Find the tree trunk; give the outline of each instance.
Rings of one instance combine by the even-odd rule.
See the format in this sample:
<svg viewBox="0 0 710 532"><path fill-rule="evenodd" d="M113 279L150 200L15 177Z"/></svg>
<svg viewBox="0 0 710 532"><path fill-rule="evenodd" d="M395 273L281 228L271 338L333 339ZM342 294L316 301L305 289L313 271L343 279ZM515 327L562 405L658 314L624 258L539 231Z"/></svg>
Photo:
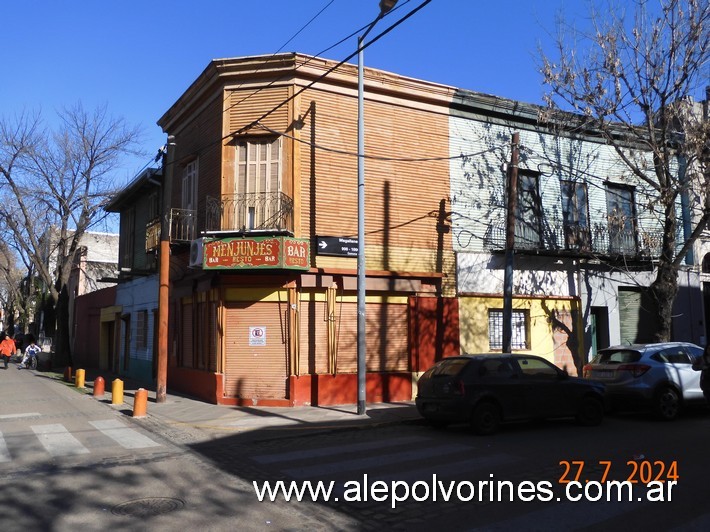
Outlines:
<svg viewBox="0 0 710 532"><path fill-rule="evenodd" d="M658 315L658 328L655 334L655 340L659 342L670 341L672 329L672 314L673 306L678 290L678 272L676 267L671 263L661 261L659 264L656 278L650 287L651 293L657 305Z"/></svg>
<svg viewBox="0 0 710 532"><path fill-rule="evenodd" d="M71 346L70 344L69 325L69 300L66 285L60 292L56 307L56 329L55 336L54 365L58 367L72 366Z"/></svg>

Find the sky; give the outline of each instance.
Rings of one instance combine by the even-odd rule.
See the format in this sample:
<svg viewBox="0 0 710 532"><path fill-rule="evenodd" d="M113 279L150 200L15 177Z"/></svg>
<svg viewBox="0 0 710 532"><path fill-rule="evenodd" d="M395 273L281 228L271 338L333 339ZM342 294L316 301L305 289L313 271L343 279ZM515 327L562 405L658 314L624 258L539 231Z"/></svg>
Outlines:
<svg viewBox="0 0 710 532"><path fill-rule="evenodd" d="M105 104L110 114L142 128L145 157L128 159L116 178L129 183L166 141L166 136L155 123L214 59L295 51L341 61L357 49L356 35L334 48L335 44L372 22L379 12L378 0L204 0L200 1L178 0L44 0L22 1L0 0L0 66L0 115L7 117L26 111L39 111L51 126L58 110L81 103L88 111ZM371 46L364 53L365 65L425 80L530 103L542 103L544 88L536 68L538 44L549 44L558 14L583 25L588 13L587 0L434 0ZM369 34L372 38L424 0L399 0L396 10L379 22Z"/></svg>

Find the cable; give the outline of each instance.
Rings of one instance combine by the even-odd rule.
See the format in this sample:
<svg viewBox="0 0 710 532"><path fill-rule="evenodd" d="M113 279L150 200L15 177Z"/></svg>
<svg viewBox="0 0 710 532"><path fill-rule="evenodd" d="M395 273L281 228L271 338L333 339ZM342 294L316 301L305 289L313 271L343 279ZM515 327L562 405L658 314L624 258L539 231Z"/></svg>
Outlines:
<svg viewBox="0 0 710 532"><path fill-rule="evenodd" d="M412 158L404 158L379 156L373 155L362 155L363 158L373 160L395 162L424 162L463 159L480 155L498 150L504 146L494 146L476 153L464 154L453 156L432 157ZM263 124L258 124L257 127L261 128L275 135L284 137L309 146L313 148L325 151L348 156L359 157L359 153L325 146L310 142L293 136L286 133L280 132L268 127Z"/></svg>
<svg viewBox="0 0 710 532"><path fill-rule="evenodd" d="M304 30L330 6L336 0L330 0L330 2L326 5L290 38L272 55L278 54L286 46L296 37Z"/></svg>
<svg viewBox="0 0 710 532"><path fill-rule="evenodd" d="M324 12L329 7L333 4L335 0L330 0L325 6L295 33L275 52L271 55L271 59L278 54L296 37L302 32ZM273 85L278 79L282 79L286 77L285 75L283 78L277 78L277 80L273 80L267 85L250 94L243 99L229 106L225 111L225 113L235 106L245 101L259 92ZM158 161L164 147L159 150L158 156L148 161L136 174L137 177L142 172L151 164ZM355 33L354 33L343 39L316 55L320 55L324 53L348 39L352 37ZM309 62L307 62L300 66L304 66ZM258 67L255 72L259 71Z"/></svg>
<svg viewBox="0 0 710 532"><path fill-rule="evenodd" d="M260 122L310 88L314 85L322 80L338 68L357 55L360 51L365 49L376 42L391 31L424 7L432 1L426 0L425 1L399 20L368 42L363 44L361 49L358 49L347 57L329 69L323 74L268 111L248 125L243 127L236 131L225 136L221 140L236 136L253 127Z"/></svg>

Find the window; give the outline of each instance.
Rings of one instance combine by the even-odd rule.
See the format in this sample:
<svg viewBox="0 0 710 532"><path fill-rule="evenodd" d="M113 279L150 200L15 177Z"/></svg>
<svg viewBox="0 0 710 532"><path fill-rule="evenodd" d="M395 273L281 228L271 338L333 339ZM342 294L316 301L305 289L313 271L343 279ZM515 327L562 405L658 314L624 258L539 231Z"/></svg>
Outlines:
<svg viewBox="0 0 710 532"><path fill-rule="evenodd" d="M536 249L540 247L542 242L542 234L541 227L542 213L541 200L539 190L539 180L537 174L526 173L521 171L518 176L517 193L518 193L516 214L515 237L515 247L525 249Z"/></svg>
<svg viewBox="0 0 710 532"><path fill-rule="evenodd" d="M589 250L591 246L591 241L588 220L588 204L587 187L585 183L563 180L561 183L562 210L565 240L565 249Z"/></svg>
<svg viewBox="0 0 710 532"><path fill-rule="evenodd" d="M235 194L239 203L238 224L249 230L273 226L275 220L281 211L280 199L281 185L281 144L280 139L241 141L237 143L237 173L235 181Z"/></svg>
<svg viewBox="0 0 710 532"><path fill-rule="evenodd" d="M136 348L145 350L148 345L148 315L147 310L142 310L137 312L136 321Z"/></svg>
<svg viewBox="0 0 710 532"><path fill-rule="evenodd" d="M512 311L511 333L511 349L524 350L529 349L528 340L528 324L529 320L527 311ZM503 311L490 309L488 318L489 328L488 334L489 336L489 350L501 350L503 342Z"/></svg>
<svg viewBox="0 0 710 532"><path fill-rule="evenodd" d="M186 165L183 170L182 181L182 208L188 210L197 210L197 194L198 172L198 160L196 159Z"/></svg>
<svg viewBox="0 0 710 532"><path fill-rule="evenodd" d="M157 190L150 193L148 200L148 220L150 221L155 219L160 216L160 199Z"/></svg>
<svg viewBox="0 0 710 532"><path fill-rule="evenodd" d="M518 360L522 374L524 378L533 379L556 380L561 375L558 369L550 363L543 360L532 358L522 358Z"/></svg>
<svg viewBox="0 0 710 532"><path fill-rule="evenodd" d="M608 183L606 188L607 204L607 211L609 238L609 252L622 254L635 253L636 249L636 227L634 199L634 192L632 188L621 185Z"/></svg>
<svg viewBox="0 0 710 532"><path fill-rule="evenodd" d="M479 371L479 378L486 380L508 380L513 378L516 374L509 360L492 359L482 361Z"/></svg>
<svg viewBox="0 0 710 532"><path fill-rule="evenodd" d="M135 242L136 236L136 210L134 204L121 214L121 223L122 225L120 238L121 252L121 256L120 267L129 269L133 267Z"/></svg>

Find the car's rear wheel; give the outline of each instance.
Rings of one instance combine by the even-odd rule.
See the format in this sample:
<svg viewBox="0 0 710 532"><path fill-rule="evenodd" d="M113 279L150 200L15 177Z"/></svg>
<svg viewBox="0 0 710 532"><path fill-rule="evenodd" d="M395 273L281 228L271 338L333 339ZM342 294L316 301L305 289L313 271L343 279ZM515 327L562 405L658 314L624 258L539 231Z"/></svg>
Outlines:
<svg viewBox="0 0 710 532"><path fill-rule="evenodd" d="M594 426L598 425L602 422L604 415L604 407L602 402L598 398L588 396L581 399L576 419L578 423L585 426Z"/></svg>
<svg viewBox="0 0 710 532"><path fill-rule="evenodd" d="M675 389L670 387L664 387L656 394L655 401L655 409L658 416L660 419L668 421L673 420L679 415L681 408L681 403L679 395Z"/></svg>
<svg viewBox="0 0 710 532"><path fill-rule="evenodd" d="M471 417L471 425L475 433L482 435L492 434L498 430L501 422L501 416L499 407L495 404L490 402L483 402L476 406Z"/></svg>

